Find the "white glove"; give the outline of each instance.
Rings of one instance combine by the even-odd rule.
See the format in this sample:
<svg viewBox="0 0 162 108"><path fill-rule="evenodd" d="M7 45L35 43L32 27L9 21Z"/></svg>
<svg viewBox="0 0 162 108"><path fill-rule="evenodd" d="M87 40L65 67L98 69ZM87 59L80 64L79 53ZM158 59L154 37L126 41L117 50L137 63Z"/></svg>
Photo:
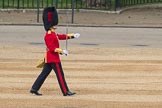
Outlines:
<svg viewBox="0 0 162 108"><path fill-rule="evenodd" d="M63 54L68 55L68 50L63 50Z"/></svg>
<svg viewBox="0 0 162 108"><path fill-rule="evenodd" d="M74 38L79 38L80 36L80 34L79 33L75 33L74 36Z"/></svg>

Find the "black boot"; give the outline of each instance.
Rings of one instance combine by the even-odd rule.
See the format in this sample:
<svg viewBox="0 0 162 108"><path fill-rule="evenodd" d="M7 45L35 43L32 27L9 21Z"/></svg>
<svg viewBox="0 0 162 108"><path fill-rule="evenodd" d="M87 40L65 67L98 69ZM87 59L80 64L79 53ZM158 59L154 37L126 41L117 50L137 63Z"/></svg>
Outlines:
<svg viewBox="0 0 162 108"><path fill-rule="evenodd" d="M38 96L42 96L42 94L41 94L37 91L31 89L30 92L30 93Z"/></svg>
<svg viewBox="0 0 162 108"><path fill-rule="evenodd" d="M64 93L64 96L71 96L77 94L75 92L67 91L65 95Z"/></svg>

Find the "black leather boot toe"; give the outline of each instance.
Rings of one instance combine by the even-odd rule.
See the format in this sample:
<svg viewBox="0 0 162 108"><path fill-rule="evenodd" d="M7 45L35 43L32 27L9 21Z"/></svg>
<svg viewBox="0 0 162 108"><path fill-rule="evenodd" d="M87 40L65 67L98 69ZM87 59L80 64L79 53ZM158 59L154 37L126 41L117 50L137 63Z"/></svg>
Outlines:
<svg viewBox="0 0 162 108"><path fill-rule="evenodd" d="M43 95L38 92L39 91L30 90L30 93L38 96L42 96Z"/></svg>
<svg viewBox="0 0 162 108"><path fill-rule="evenodd" d="M67 91L65 95L64 93L64 96L71 96L77 94L75 92Z"/></svg>

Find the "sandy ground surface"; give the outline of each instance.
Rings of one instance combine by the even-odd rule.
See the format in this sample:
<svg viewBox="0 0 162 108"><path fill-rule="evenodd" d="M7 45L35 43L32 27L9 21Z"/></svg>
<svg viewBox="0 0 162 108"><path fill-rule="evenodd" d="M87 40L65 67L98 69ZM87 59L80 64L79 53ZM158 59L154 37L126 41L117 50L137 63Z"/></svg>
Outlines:
<svg viewBox="0 0 162 108"><path fill-rule="evenodd" d="M54 72L51 73L40 90L43 96L39 97L31 95L29 91L34 81L39 74L41 70L34 67L37 61L43 54L45 50L45 47L43 43L43 38L44 32L43 27L39 26L0 26L0 99L0 107L3 108L72 108L143 108L162 108L162 66L161 29L121 28L102 28L80 27L69 28L69 31L78 31L83 35L78 39L69 41L69 56L61 56L63 66L65 73L66 79L71 90L76 92L77 95L70 97L64 97L61 93ZM61 27L57 31L61 33L65 31L65 27ZM62 48L64 45L62 42Z"/></svg>
<svg viewBox="0 0 162 108"><path fill-rule="evenodd" d="M40 90L43 96L39 97L31 95L29 91L34 81L39 74L41 70L34 67L38 59L43 55L45 48L43 40L44 30L42 26L0 26L0 108L76 108L162 108L162 44L161 29L131 28L107 28L75 27L70 27L68 32L77 32L81 33L81 37L78 39L69 41L69 56L61 56L63 68L64 68L66 79L71 91L75 91L77 95L70 97L64 97L61 93L54 72L51 73ZM153 26L151 25L161 26L162 15L161 8L148 9L140 9L125 11L120 14L115 14L97 13L75 13L75 24L115 25L144 25ZM36 14L31 12L27 13L15 12L0 12L0 24L9 23L21 24L28 23L26 24L36 23ZM60 23L65 23L66 15L60 13ZM61 33L65 32L66 27L62 27L57 31ZM62 49L65 46L65 42L61 42Z"/></svg>

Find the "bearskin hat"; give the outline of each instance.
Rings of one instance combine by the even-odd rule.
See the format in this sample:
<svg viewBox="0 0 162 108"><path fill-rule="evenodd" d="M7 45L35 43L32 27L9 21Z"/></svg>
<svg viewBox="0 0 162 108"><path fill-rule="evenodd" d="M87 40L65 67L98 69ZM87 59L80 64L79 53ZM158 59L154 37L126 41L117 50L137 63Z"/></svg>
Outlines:
<svg viewBox="0 0 162 108"><path fill-rule="evenodd" d="M44 7L43 16L43 22L45 30L47 31L53 26L57 25L58 23L58 16L57 11L55 7L46 7L45 9Z"/></svg>

